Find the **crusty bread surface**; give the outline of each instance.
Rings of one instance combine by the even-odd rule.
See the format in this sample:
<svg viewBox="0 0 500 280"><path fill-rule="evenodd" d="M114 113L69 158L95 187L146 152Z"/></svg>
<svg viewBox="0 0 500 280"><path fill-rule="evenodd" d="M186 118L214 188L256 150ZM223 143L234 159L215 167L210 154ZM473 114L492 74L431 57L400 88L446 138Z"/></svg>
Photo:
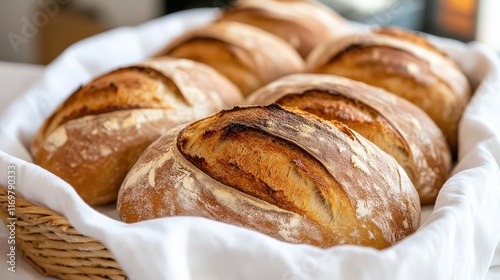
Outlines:
<svg viewBox="0 0 500 280"><path fill-rule="evenodd" d="M166 56L189 59L208 64L232 81L241 91L245 96L262 86L284 75L304 71L304 62L295 49L278 37L255 27L241 23L229 21L220 21L199 27L189 31L175 39L156 54L156 56Z"/></svg>
<svg viewBox="0 0 500 280"><path fill-rule="evenodd" d="M116 200L118 189L127 172L145 148L168 129L174 126L207 116L220 110L243 102L243 97L239 91L232 83L208 66L188 60L174 59L156 59L113 71L103 75L85 85L72 94L46 121L35 136L32 147L32 152L35 162L71 184L85 201L93 205L103 204Z"/></svg>
<svg viewBox="0 0 500 280"><path fill-rule="evenodd" d="M240 0L235 2L232 6L223 10L220 20L225 21L234 21L252 25L275 35L286 41L297 50L300 55L305 59L312 49L321 42L335 36L346 33L351 32L352 28L350 24L340 15L328 7L316 1L300 1L294 0L290 1L276 0L269 1L255 0Z"/></svg>
<svg viewBox="0 0 500 280"><path fill-rule="evenodd" d="M120 190L117 206L120 218L128 223L168 216L200 216L256 230L285 241L295 243L304 243L325 247L342 244L355 244L380 248L385 248L414 232L419 225L420 205L416 191L407 175L394 159L357 133L338 122L327 122L305 111L283 108L277 104L264 107L257 106L241 107L224 111L188 125L178 127L170 130L151 145L143 154L127 176Z"/></svg>
<svg viewBox="0 0 500 280"><path fill-rule="evenodd" d="M463 111L471 95L470 85L466 77L458 66L448 56L444 55L422 37L400 30L392 30L387 28L377 31L346 35L328 41L317 46L307 58L307 72L330 74L346 77L385 89L412 102L426 112L442 131L445 136L453 154L457 152L458 125Z"/></svg>
<svg viewBox="0 0 500 280"><path fill-rule="evenodd" d="M356 81L338 76L322 74L294 74L279 79L255 92L247 98L249 104L266 105L274 102L284 106L293 107L312 113L327 120L336 120L341 122L356 131L395 158L407 173L418 191L422 204L429 204L434 203L440 189L448 177L451 166L451 154L443 134L432 120L420 109L415 105L402 98L378 88Z"/></svg>

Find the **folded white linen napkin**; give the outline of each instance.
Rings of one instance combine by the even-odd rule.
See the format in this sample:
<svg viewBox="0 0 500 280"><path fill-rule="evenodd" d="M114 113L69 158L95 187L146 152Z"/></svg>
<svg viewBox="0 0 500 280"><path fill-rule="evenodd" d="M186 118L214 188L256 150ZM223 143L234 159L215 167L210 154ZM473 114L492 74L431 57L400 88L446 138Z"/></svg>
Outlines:
<svg viewBox="0 0 500 280"><path fill-rule="evenodd" d="M339 246L327 249L285 243L253 231L201 218L187 217L164 218L132 224L126 224L108 217L85 204L71 187L60 179L30 162L29 148L31 139L45 118L75 89L95 76L115 68L143 60L186 29L209 21L216 17L217 9L197 9L167 16L136 27L119 28L90 38L73 45L48 66L42 79L8 107L0 116L0 172L6 173L8 166L16 166L16 191L29 200L63 214L79 232L102 241L113 254L131 279L320 279L485 279L490 266L500 266L498 245L500 240L500 121L500 63L497 55L489 48L479 43L464 44L439 38L431 38L461 64L476 90L461 121L459 137L459 159L452 176L443 187L432 213L418 231L392 247L382 250L353 246ZM0 184L7 185L6 176L0 176Z"/></svg>

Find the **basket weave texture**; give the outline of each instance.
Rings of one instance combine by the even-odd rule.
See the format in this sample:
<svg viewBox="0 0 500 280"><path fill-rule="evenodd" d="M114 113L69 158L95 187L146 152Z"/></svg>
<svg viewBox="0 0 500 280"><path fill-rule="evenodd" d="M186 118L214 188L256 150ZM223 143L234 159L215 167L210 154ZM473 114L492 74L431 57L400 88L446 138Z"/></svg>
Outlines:
<svg viewBox="0 0 500 280"><path fill-rule="evenodd" d="M107 250L102 243L92 238L82 235L73 227L65 217L47 208L35 205L16 194L15 201L15 219L16 247L28 263L44 276L53 276L63 279L128 279L120 266L115 260L111 252ZM8 193L5 187L0 186L0 203L1 207L0 216L5 224L10 224L8 218L12 218L8 212Z"/></svg>

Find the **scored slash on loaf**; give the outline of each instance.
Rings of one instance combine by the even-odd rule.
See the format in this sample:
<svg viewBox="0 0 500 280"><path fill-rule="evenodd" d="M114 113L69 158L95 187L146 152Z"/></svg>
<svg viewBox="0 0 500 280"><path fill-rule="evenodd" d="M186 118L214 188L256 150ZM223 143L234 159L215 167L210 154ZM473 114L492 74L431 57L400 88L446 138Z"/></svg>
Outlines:
<svg viewBox="0 0 500 280"><path fill-rule="evenodd" d="M285 241L295 243L304 243L325 247L342 244L354 244L385 248L414 232L419 225L420 205L416 191L407 175L395 160L370 142L341 123L325 121L313 115L300 110L286 109L278 105L242 107L224 111L207 118L169 130L146 150L128 174L120 190L117 205L120 218L128 223L168 216L199 216L253 229Z"/></svg>

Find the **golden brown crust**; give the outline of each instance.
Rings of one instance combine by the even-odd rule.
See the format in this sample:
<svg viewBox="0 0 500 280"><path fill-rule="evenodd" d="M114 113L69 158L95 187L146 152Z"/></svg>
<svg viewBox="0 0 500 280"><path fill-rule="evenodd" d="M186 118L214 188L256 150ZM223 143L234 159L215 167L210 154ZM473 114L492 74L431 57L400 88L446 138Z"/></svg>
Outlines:
<svg viewBox="0 0 500 280"><path fill-rule="evenodd" d="M354 244L385 248L415 231L418 226L420 208L417 194L411 182L399 165L389 156L358 134L340 123L324 121L303 111L285 109L277 105L262 107L244 107L222 112L189 125L172 129L147 149L127 176L120 191L117 207L121 218L128 223L142 220L175 215L189 215L200 216L250 228L289 242L310 244L325 247L341 244Z"/></svg>
<svg viewBox="0 0 500 280"><path fill-rule="evenodd" d="M227 77L245 93L251 92L258 88L265 83L261 77L251 69L255 68L254 64L247 53L238 48L216 40L210 39L193 39L182 44L181 47L173 49L168 55L172 57L180 57L196 61L216 67L217 71ZM199 55L201 49L206 55ZM218 54L216 55L208 55L209 54Z"/></svg>
<svg viewBox="0 0 500 280"><path fill-rule="evenodd" d="M208 64L224 75L239 87L243 94L247 95L261 86L283 75L302 71L305 63L294 49L281 39L257 28L242 23L228 22L217 22L191 30L177 38L156 54L156 56L167 56L190 59Z"/></svg>
<svg viewBox="0 0 500 280"><path fill-rule="evenodd" d="M306 58L310 51L319 43L338 34L350 32L352 28L344 18L326 6L314 1L282 1L240 0L235 2L231 8L224 10L220 20L227 21L235 21L251 25L257 27L273 34L283 39L295 48L303 58Z"/></svg>
<svg viewBox="0 0 500 280"><path fill-rule="evenodd" d="M88 204L103 204L115 200L120 185L126 173L144 149L154 140L171 127L197 119L242 102L242 96L236 87L224 77L207 66L188 60L159 59L147 61L133 66L116 70L97 78L79 89L64 102L46 121L35 137L32 147L32 153L36 163L57 175L72 185Z"/></svg>
<svg viewBox="0 0 500 280"><path fill-rule="evenodd" d="M37 164L60 177L72 186L85 202L94 205L104 204L116 200L118 189L126 174L146 147L174 124L169 119L170 115L167 110L159 109L131 109L82 117L68 121L51 133L43 140L34 159ZM191 120L186 116L185 121Z"/></svg>
<svg viewBox="0 0 500 280"><path fill-rule="evenodd" d="M394 157L407 173L419 193L421 202L425 204L434 203L438 193L448 176L451 166L451 154L442 133L432 120L419 108L405 100L380 89L345 78L331 75L311 74L296 74L281 78L252 94L248 99L248 103L265 105L274 102L285 106L291 106L314 114L328 120L336 120L342 122L374 143L380 148Z"/></svg>
<svg viewBox="0 0 500 280"><path fill-rule="evenodd" d="M451 149L455 153L457 149L457 136L458 122L471 94L468 80L453 61L431 47L429 43L425 44L419 39L413 35L400 36L403 31L380 31L370 33L349 35L341 37L319 46L308 56L307 67L309 72L330 74L342 76L357 80L376 86L381 87L408 100L423 109L436 123L443 132Z"/></svg>
<svg viewBox="0 0 500 280"><path fill-rule="evenodd" d="M428 50L445 57L449 57L445 53L432 44L424 37L413 31L395 27L385 26L386 27L381 27L370 30L374 33L380 34L392 37L410 42L425 48Z"/></svg>
<svg viewBox="0 0 500 280"><path fill-rule="evenodd" d="M328 210L331 206L329 201L325 200L324 196L332 190L334 194L339 193L339 200L346 201L345 194L336 181L316 159L291 142L274 137L256 124L254 120L260 118L250 114L244 114L245 121L241 120L244 115L225 119L224 114L210 122L199 122L183 130L179 135L177 143L177 150L190 162L209 176L225 185L229 186L242 192L265 201L287 211L291 211L301 215L305 215L317 222L330 223L335 219L333 214ZM275 170L274 166L281 166L279 170ZM300 180L304 184L297 184Z"/></svg>

